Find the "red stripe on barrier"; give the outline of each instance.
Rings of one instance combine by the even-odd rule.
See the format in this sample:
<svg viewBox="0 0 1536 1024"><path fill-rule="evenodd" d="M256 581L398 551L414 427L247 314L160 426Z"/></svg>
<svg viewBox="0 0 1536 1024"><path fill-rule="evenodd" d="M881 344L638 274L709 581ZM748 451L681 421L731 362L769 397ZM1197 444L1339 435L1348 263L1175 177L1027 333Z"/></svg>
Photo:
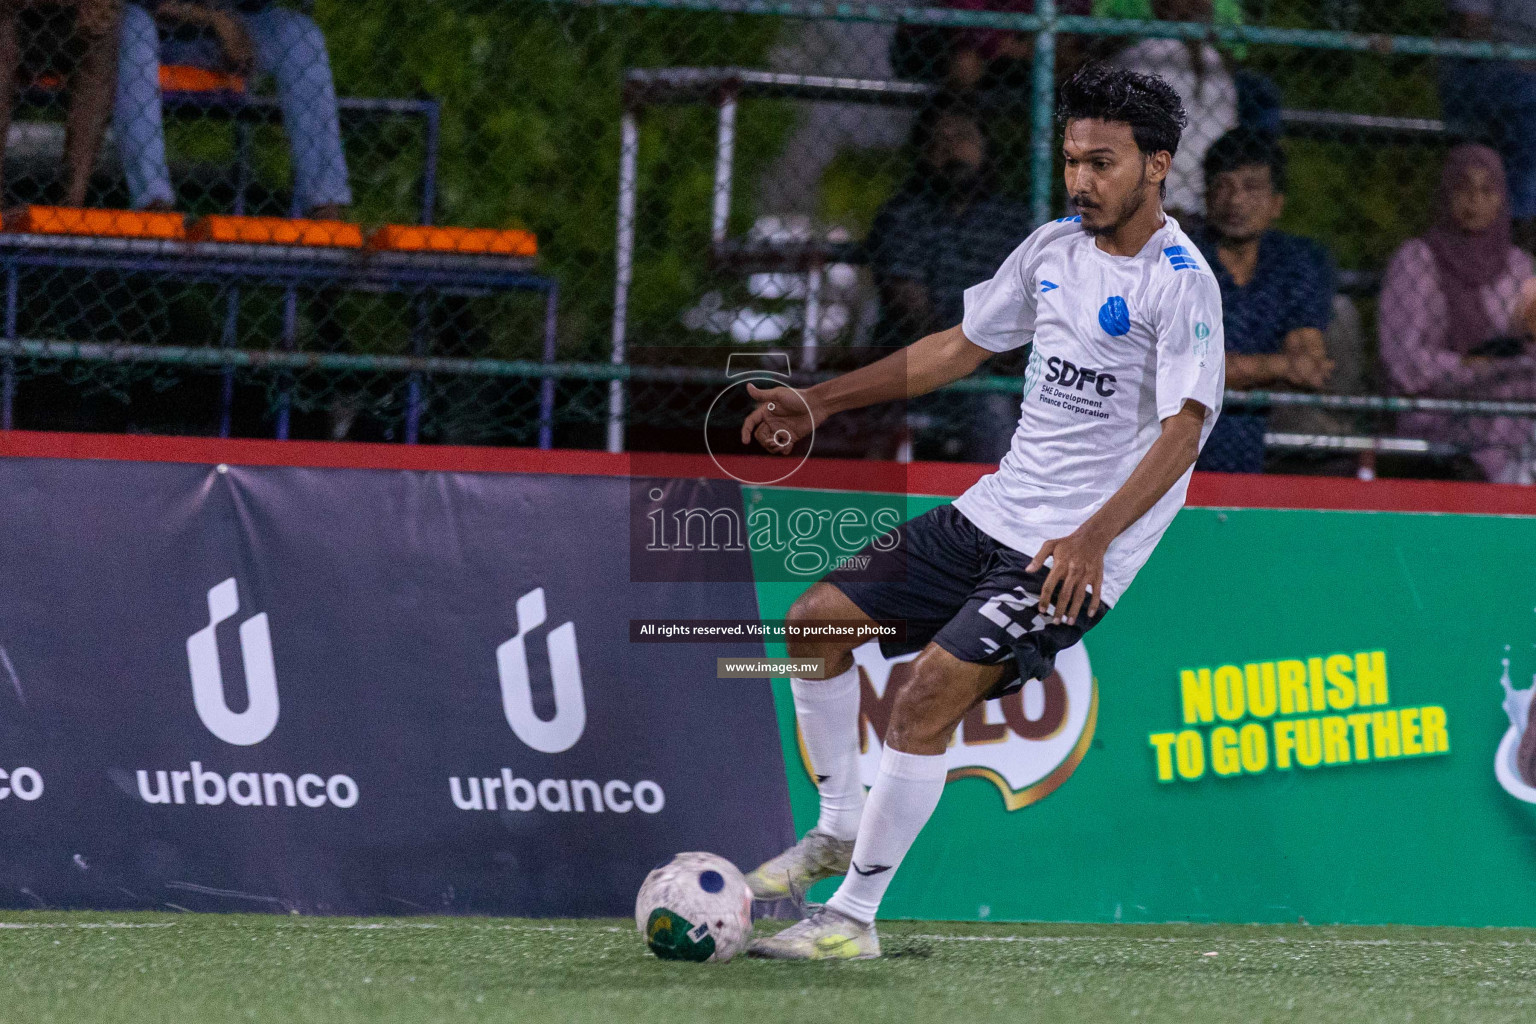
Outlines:
<svg viewBox="0 0 1536 1024"><path fill-rule="evenodd" d="M1259 476L1240 474L1196 473L1192 481L1186 504L1203 507L1231 507L1416 512L1536 516L1536 488L1511 485L1467 482L1384 479L1365 481L1345 477Z"/></svg>
<svg viewBox="0 0 1536 1024"><path fill-rule="evenodd" d="M48 458L453 472L550 473L577 475L728 478L707 455L474 447L83 434L12 431L0 433L0 457ZM1384 479L1369 481L1331 477L1263 476L1197 473L1191 485L1187 504L1200 507L1451 513L1536 516L1536 488L1463 482ZM801 467L778 486L956 496L994 467L987 465L948 463L898 463L820 458ZM788 469L783 460L762 456L728 463L734 469L752 470L750 476L768 480Z"/></svg>

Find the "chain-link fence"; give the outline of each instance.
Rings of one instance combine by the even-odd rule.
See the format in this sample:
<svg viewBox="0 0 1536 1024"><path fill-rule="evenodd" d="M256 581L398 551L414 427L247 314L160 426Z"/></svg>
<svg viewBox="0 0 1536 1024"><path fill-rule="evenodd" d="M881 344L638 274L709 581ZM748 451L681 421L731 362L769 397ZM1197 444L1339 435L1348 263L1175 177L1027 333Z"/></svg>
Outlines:
<svg viewBox="0 0 1536 1024"><path fill-rule="evenodd" d="M10 3L0 4L0 70L8 121L0 259L6 289L0 355L0 425L27 428L701 451L707 440L730 352L784 353L799 380L860 364L960 319L963 288L987 277L1036 224L1068 212L1052 115L1056 86L1089 59L1162 75L1182 96L1191 119L1171 172L1165 205L1198 242L1224 286L1230 396L1222 430L1207 447L1208 468L1449 476L1529 481L1536 448L1536 284L1536 2L1468 0L958 0L929 7L756 0L380 0ZM1016 413L1023 356L996 357L974 379L901 409L851 414L822 451L849 456L993 460L1005 449Z"/></svg>

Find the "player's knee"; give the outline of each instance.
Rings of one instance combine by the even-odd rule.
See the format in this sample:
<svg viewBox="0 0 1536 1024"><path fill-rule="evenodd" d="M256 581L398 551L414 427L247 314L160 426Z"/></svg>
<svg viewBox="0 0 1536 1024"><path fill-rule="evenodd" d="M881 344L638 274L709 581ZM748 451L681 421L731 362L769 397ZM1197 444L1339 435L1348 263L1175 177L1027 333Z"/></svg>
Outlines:
<svg viewBox="0 0 1536 1024"><path fill-rule="evenodd" d="M828 584L817 583L802 594L792 605L786 617L787 625L802 627L840 618L841 594ZM801 639L790 637L786 643L791 657L820 657L840 662L856 644L839 638ZM838 671L840 666L829 664L827 668Z"/></svg>
<svg viewBox="0 0 1536 1024"><path fill-rule="evenodd" d="M947 746L957 720L950 699L949 688L939 672L924 665L923 659L919 659L909 680L896 697L885 742L906 753L941 753Z"/></svg>

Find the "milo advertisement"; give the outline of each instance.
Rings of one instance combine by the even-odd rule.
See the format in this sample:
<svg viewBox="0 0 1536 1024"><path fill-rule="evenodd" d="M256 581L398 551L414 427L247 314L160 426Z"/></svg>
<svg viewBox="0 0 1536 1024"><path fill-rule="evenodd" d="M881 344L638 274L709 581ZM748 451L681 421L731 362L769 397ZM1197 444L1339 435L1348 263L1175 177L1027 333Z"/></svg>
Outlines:
<svg viewBox="0 0 1536 1024"><path fill-rule="evenodd" d="M882 912L897 917L987 920L1324 922L1536 926L1536 726L1531 722L1536 662L1536 521L1515 516L1191 508L1182 512L1130 590L1083 643L1060 654L1053 675L972 711L952 738L946 794L891 888ZM743 506L833 522L842 510L898 507L904 519L947 499L748 486ZM911 657L886 660L874 642L858 649L865 782L874 781L890 707L906 679ZM791 548L760 545L752 550L761 617L779 620L817 574L794 572ZM776 705L796 824L802 832L816 821L817 799L797 733L787 680L775 680ZM826 558L805 556L817 537L803 536L799 561L809 567L848 556L825 531ZM784 655L784 643L769 639L766 654ZM824 900L833 886L824 882L810 897Z"/></svg>

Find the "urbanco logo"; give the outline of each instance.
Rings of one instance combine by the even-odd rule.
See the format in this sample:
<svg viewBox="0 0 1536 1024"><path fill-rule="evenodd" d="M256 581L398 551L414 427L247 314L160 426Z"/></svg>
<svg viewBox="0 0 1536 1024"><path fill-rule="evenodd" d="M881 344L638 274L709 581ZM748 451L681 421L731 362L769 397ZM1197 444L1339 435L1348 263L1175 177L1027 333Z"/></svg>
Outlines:
<svg viewBox="0 0 1536 1024"><path fill-rule="evenodd" d="M516 603L517 633L499 646L496 652L505 718L519 740L536 751L553 755L568 750L580 740L586 724L584 696L574 621L566 622L548 632L545 643L555 704L554 716L545 721L534 711L528 646L530 634L547 622L545 591L541 586L521 596ZM631 783L620 780L518 778L508 766L484 776L449 776L449 792L454 806L460 811L622 813L637 809L647 814L659 813L665 807L665 794L660 784L644 779Z"/></svg>
<svg viewBox="0 0 1536 1024"><path fill-rule="evenodd" d="M276 673L268 617L265 612L254 615L239 626L239 635L248 701L246 709L237 713L230 709L221 672L216 628L237 613L240 607L236 581L232 576L206 592L210 623L187 639L187 650L195 708L202 724L218 738L233 745L247 746L259 743L272 733L280 716Z"/></svg>
<svg viewBox="0 0 1536 1024"><path fill-rule="evenodd" d="M973 777L985 778L997 786L1007 811L1016 811L1049 796L1075 772L1092 740L1097 716L1097 686L1084 644L1080 642L1057 655L1055 671L1044 680L1030 680L1022 690L974 708L963 721L947 751L947 782ZM872 785L878 775L883 740L896 697L909 678L913 654L886 661L873 641L853 651L861 682L860 769L865 786ZM802 742L802 759L808 764Z"/></svg>
<svg viewBox="0 0 1536 1024"><path fill-rule="evenodd" d="M545 623L547 615L544 589L540 587L520 597L516 603L517 633L497 648L496 655L505 716L515 735L528 746L543 753L560 753L573 747L583 734L586 721L584 698L574 622L568 621L549 631L545 642L556 711L550 720L541 719L534 711L527 645L528 634Z"/></svg>
<svg viewBox="0 0 1536 1024"><path fill-rule="evenodd" d="M207 591L209 624L189 637L186 644L195 710L203 725L218 739L236 746L252 746L266 739L275 729L279 716L278 686L268 616L263 612L246 619L238 629L247 696L245 711L231 711L220 666L217 627L240 610L236 578L231 577ZM204 769L202 760L190 760L187 770L138 769L136 773L138 797L148 804L221 806L227 802L234 807L333 807L347 809L357 805L361 792L355 780L344 774L238 771L225 775L217 769Z"/></svg>

